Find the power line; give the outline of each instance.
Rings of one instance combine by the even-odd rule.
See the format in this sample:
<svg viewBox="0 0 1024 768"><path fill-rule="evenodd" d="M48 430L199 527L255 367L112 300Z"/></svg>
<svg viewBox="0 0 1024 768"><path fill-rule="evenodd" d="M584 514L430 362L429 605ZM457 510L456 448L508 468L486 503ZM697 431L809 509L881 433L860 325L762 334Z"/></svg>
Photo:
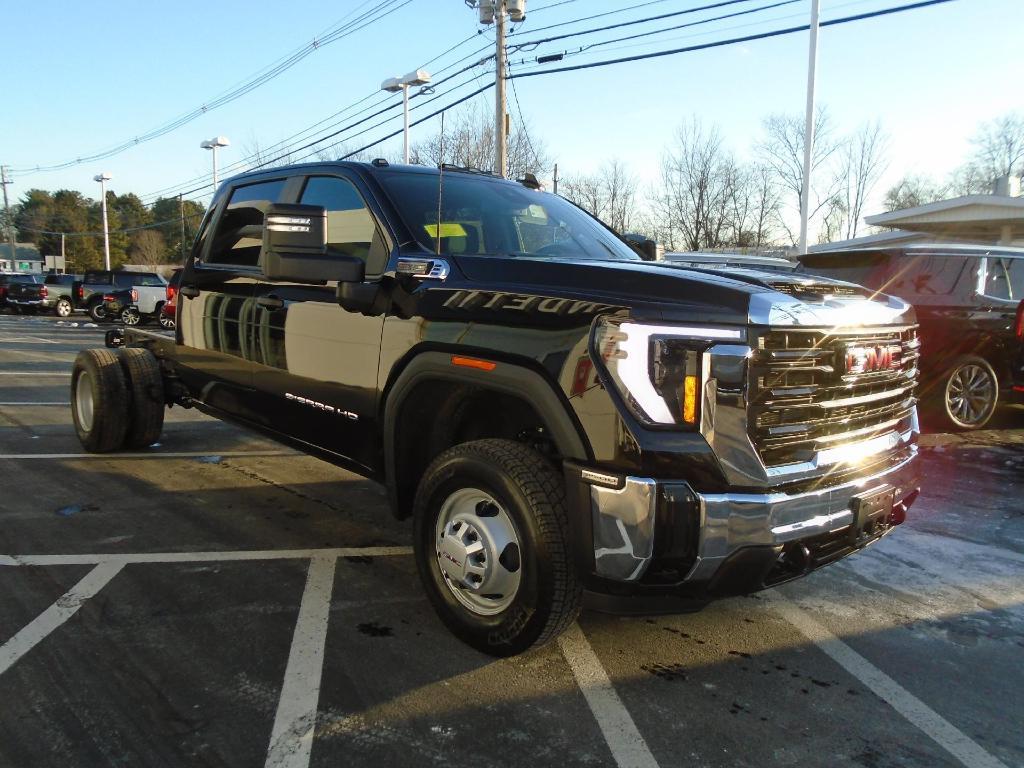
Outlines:
<svg viewBox="0 0 1024 768"><path fill-rule="evenodd" d="M352 21L330 32L320 39L316 39L282 60L261 71L258 75L229 91L163 125L103 151L50 165L14 169L20 176L39 172L59 170L84 163L107 158L164 135L221 106L235 100L275 78L320 48L356 32L382 19L409 4L413 0L404 0L397 5L398 0L384 0Z"/></svg>
<svg viewBox="0 0 1024 768"><path fill-rule="evenodd" d="M378 95L380 91L374 91L360 100L327 117L287 138L273 144L262 152L253 154L235 161L221 169L224 174L228 174L253 167L262 167L272 162L276 162L292 152L301 151L308 147L299 147L289 146L289 142L307 136L320 126ZM143 200L170 194L175 194L180 190L210 178L210 174L204 174L143 195ZM412 100L461 74L484 64L494 58L494 54L475 59L470 65L440 80L436 80L427 88L410 96ZM436 72L435 76L447 71L461 63L491 48L490 43L460 58ZM446 55L457 48L481 34L476 32L419 67L422 68ZM315 140L310 145L327 140L366 121L362 120L356 123ZM387 101L391 97L387 95L354 114L359 115ZM261 161L264 154L274 153L280 150L283 154L269 161ZM396 109L401 103L396 103L367 117L368 120L390 109ZM343 121L339 120L330 125L326 130L336 127ZM204 189L213 185L208 183L198 189Z"/></svg>
<svg viewBox="0 0 1024 768"><path fill-rule="evenodd" d="M537 40L528 41L514 46L515 50L531 49L541 44L574 37L601 32L624 27L653 22L675 17L742 3L752 2L750 0L721 0L720 2L649 17L574 32L566 33Z"/></svg>
<svg viewBox="0 0 1024 768"><path fill-rule="evenodd" d="M641 8L663 3L670 0L649 0L645 2L610 11L550 25L533 29L532 32L538 32L601 18Z"/></svg>
<svg viewBox="0 0 1024 768"><path fill-rule="evenodd" d="M72 231L68 232L44 230L25 227L18 227L18 232L29 232L36 234L55 236L76 237L104 236L104 231L92 231L80 232ZM182 217L178 216L173 219L132 227L108 230L109 235L130 233L180 223ZM205 210L203 213L197 213L185 214L183 218L190 219L202 218L205 214Z"/></svg>
<svg viewBox="0 0 1024 768"><path fill-rule="evenodd" d="M809 30L810 24L799 26L680 48L583 64L547 69L539 69L508 75L512 79L594 68L691 52L792 34ZM843 24L950 2L955 0L924 0L911 4L872 11L832 20L820 23L821 27Z"/></svg>

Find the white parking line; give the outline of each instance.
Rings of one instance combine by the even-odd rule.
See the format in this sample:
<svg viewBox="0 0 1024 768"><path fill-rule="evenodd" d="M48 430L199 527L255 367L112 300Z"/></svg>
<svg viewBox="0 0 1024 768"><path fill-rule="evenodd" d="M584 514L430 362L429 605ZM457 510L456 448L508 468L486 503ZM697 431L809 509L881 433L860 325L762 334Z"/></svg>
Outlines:
<svg viewBox="0 0 1024 768"><path fill-rule="evenodd" d="M70 401L55 401L53 402L0 402L0 407L23 406L70 406Z"/></svg>
<svg viewBox="0 0 1024 768"><path fill-rule="evenodd" d="M658 764L612 684L606 672L578 624L574 624L558 638L558 643L593 714L619 768L658 768Z"/></svg>
<svg viewBox="0 0 1024 768"><path fill-rule="evenodd" d="M810 641L841 666L968 768L1007 768L1005 764L989 753L949 722L846 644L794 603L775 593L771 598L771 604Z"/></svg>
<svg viewBox="0 0 1024 768"><path fill-rule="evenodd" d="M0 371L0 376L36 377L71 377L71 372L48 372L26 371Z"/></svg>
<svg viewBox="0 0 1024 768"><path fill-rule="evenodd" d="M85 600L96 595L125 565L121 562L106 562L98 565L58 600L0 647L0 675L5 672L40 642L77 612Z"/></svg>
<svg viewBox="0 0 1024 768"><path fill-rule="evenodd" d="M0 337L0 342L7 343L34 344L60 344L61 342L33 337Z"/></svg>
<svg viewBox="0 0 1024 768"><path fill-rule="evenodd" d="M335 571L336 557L318 557L311 559L292 642L265 763L268 768L305 768L309 765L314 734Z"/></svg>
<svg viewBox="0 0 1024 768"><path fill-rule="evenodd" d="M128 564L151 563L178 563L329 558L366 556L377 557L410 555L413 548L405 546L387 547L353 547L283 550L199 551L191 552L137 553L103 553L62 555L58 554L44 555L0 555L0 566L94 565L107 563Z"/></svg>
<svg viewBox="0 0 1024 768"><path fill-rule="evenodd" d="M214 451L198 452L105 453L56 453L52 454L36 453L14 454L0 454L0 460L51 459L134 459L218 457L225 458L271 456L299 456L306 455L296 451L286 450L265 450L263 451L232 451L218 452Z"/></svg>

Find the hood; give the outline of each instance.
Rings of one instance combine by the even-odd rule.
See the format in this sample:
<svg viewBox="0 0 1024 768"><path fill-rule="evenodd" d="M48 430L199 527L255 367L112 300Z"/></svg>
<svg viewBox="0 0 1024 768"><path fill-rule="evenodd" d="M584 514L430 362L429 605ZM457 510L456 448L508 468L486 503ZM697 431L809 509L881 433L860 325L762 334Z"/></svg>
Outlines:
<svg viewBox="0 0 1024 768"><path fill-rule="evenodd" d="M519 258L492 256L459 256L454 259L468 282L486 284L486 289L549 296L570 296L629 309L636 318L674 322L711 322L735 325L769 325L842 326L906 324L915 322L912 308L901 300L872 292L853 284L827 278L752 269L699 269L664 262Z"/></svg>

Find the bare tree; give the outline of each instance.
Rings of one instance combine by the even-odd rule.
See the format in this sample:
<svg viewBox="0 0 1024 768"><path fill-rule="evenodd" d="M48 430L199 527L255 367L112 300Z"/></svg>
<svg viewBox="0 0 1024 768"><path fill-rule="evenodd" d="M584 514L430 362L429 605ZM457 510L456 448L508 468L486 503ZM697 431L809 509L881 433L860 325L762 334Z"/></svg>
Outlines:
<svg viewBox="0 0 1024 768"><path fill-rule="evenodd" d="M983 124L972 139L975 148L971 161L991 181L1007 175L1020 175L1024 170L1024 114L1010 113Z"/></svg>
<svg viewBox="0 0 1024 768"><path fill-rule="evenodd" d="M842 143L839 152L841 190L838 197L838 204L830 206L829 214L833 217L841 216L839 231L845 230L845 238L850 239L856 237L866 200L876 185L885 167L889 139L878 120L863 125Z"/></svg>
<svg viewBox="0 0 1024 768"><path fill-rule="evenodd" d="M778 221L795 245L797 238L789 226L781 209L785 208L798 214L804 185L803 160L805 140L803 115L772 114L763 121L765 137L756 147L760 160L771 170L776 182L784 193ZM835 137L831 121L825 109L821 107L815 115L815 136L812 154L809 204L809 219L814 219L833 202L840 187L839 179L832 165L841 144Z"/></svg>
<svg viewBox="0 0 1024 768"><path fill-rule="evenodd" d="M493 115L478 105L467 110L446 114L443 138L439 132L425 140L415 143L411 148L411 162L419 164L437 166L442 162L459 166L489 170L494 168L495 162L496 146ZM551 167L546 147L538 137L531 136L527 125L513 123L508 138L508 175L512 178L520 178L527 172L540 176L547 175Z"/></svg>
<svg viewBox="0 0 1024 768"><path fill-rule="evenodd" d="M157 231L150 228L133 233L128 257L134 265L159 265L165 263L168 258L167 247L163 235Z"/></svg>
<svg viewBox="0 0 1024 768"><path fill-rule="evenodd" d="M652 193L652 212L659 222L658 234L668 248L692 250L721 246L728 238L730 205L736 182L735 160L722 146L722 138L717 127L705 128L698 118L694 117L678 129L674 145L666 152L663 162L660 187Z"/></svg>
<svg viewBox="0 0 1024 768"><path fill-rule="evenodd" d="M560 183L560 193L564 196L606 223L613 229L621 233L628 231L636 210L636 199L637 183L635 177L629 174L624 164L616 158L603 165L597 173L592 175L579 174L567 177Z"/></svg>
<svg viewBox="0 0 1024 768"><path fill-rule="evenodd" d="M901 179L886 192L883 205L886 211L895 211L915 207L942 199L946 194L947 188L939 186L935 181L927 177L918 175L909 175Z"/></svg>

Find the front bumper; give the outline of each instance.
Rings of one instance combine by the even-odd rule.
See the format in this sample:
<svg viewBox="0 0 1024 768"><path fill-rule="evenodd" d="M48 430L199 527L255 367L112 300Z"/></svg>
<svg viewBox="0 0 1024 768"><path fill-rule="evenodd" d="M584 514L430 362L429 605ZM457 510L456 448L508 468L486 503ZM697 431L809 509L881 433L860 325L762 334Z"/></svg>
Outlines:
<svg viewBox="0 0 1024 768"><path fill-rule="evenodd" d="M755 591L801 575L851 553L889 532L892 526L901 522L920 488L915 446L909 446L901 459L884 470L834 486L796 492L702 494L685 482L625 477L571 465L567 470L577 483L570 497L577 506L577 517L589 518L589 530L579 532L586 543L577 550L593 590L621 594L665 593L698 598ZM885 498L885 507L867 511L866 499Z"/></svg>

